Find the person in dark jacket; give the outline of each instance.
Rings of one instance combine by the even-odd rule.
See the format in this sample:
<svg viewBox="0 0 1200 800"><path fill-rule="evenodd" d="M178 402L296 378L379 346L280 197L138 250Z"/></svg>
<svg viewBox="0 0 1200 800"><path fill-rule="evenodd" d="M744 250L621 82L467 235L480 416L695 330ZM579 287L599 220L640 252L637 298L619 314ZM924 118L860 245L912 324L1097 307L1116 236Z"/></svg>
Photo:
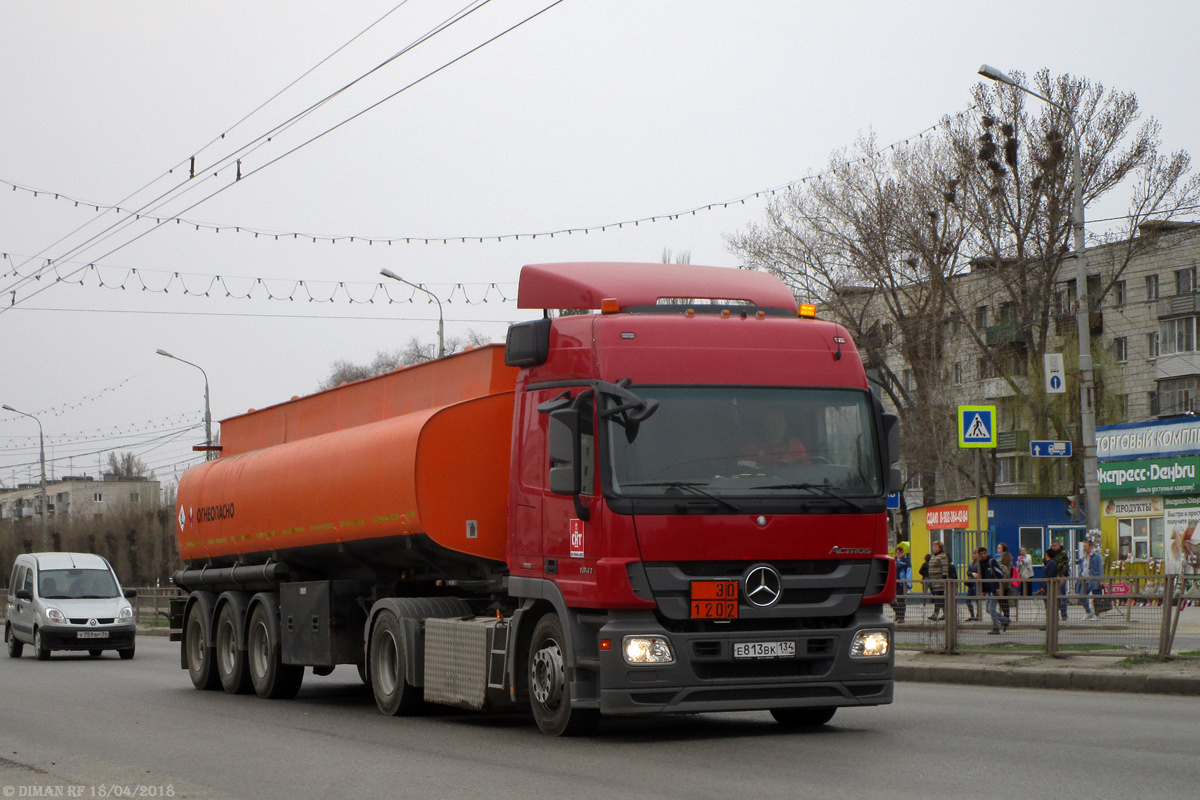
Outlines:
<svg viewBox="0 0 1200 800"><path fill-rule="evenodd" d="M984 546L977 549L977 558L981 582L980 587L981 592L986 598L986 610L992 621L993 628L988 634L997 635L1007 630L1009 623L1009 618L1000 612L998 598L1000 591L1000 585L1003 575L999 564L995 558L990 555Z"/></svg>
<svg viewBox="0 0 1200 800"><path fill-rule="evenodd" d="M896 600L891 604L895 617L896 624L905 623L906 605L905 597L908 587L908 583L911 579L911 561L902 546L897 546L894 551L896 566Z"/></svg>
<svg viewBox="0 0 1200 800"><path fill-rule="evenodd" d="M1056 567L1056 578L1067 578L1071 575L1070 559L1061 541L1054 541L1051 546ZM1069 584L1066 580L1058 582L1058 592L1060 599L1059 604L1062 620L1067 620L1067 602L1066 595L1069 590Z"/></svg>
<svg viewBox="0 0 1200 800"><path fill-rule="evenodd" d="M1063 621L1067 621L1067 604L1064 595L1066 583L1052 580L1058 576L1058 565L1054 553L1053 545L1044 552L1043 576L1046 580L1047 612L1048 618L1053 612L1049 605L1049 597L1052 592L1057 592L1059 597L1058 602L1060 616Z"/></svg>

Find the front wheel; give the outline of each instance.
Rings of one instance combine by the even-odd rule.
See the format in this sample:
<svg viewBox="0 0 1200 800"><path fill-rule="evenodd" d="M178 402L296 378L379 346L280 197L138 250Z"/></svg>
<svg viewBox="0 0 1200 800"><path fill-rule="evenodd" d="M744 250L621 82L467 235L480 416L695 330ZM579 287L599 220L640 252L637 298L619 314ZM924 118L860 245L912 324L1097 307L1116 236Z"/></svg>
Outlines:
<svg viewBox="0 0 1200 800"><path fill-rule="evenodd" d="M128 648L117 650L119 657L123 660L132 660L135 656L135 646L133 644Z"/></svg>
<svg viewBox="0 0 1200 800"><path fill-rule="evenodd" d="M811 707L809 708L797 708L775 709L771 710L771 714L779 724L791 728L804 728L817 727L827 724L836 713L837 707Z"/></svg>
<svg viewBox="0 0 1200 800"><path fill-rule="evenodd" d="M370 660L369 677L375 699L380 712L388 716L410 715L419 711L424 704L422 690L406 681L406 665L403 628L397 616L391 610L385 610L380 613L372 630L369 655Z"/></svg>
<svg viewBox="0 0 1200 800"><path fill-rule="evenodd" d="M49 648L43 646L42 635L40 629L35 629L33 647L35 651L36 658L39 662L49 660L51 652Z"/></svg>
<svg viewBox="0 0 1200 800"><path fill-rule="evenodd" d="M534 629L529 652L529 693L532 712L539 729L545 734L570 736L585 735L594 730L599 720L599 710L573 708L564 654L566 641L561 621L557 614L551 613L541 618Z"/></svg>

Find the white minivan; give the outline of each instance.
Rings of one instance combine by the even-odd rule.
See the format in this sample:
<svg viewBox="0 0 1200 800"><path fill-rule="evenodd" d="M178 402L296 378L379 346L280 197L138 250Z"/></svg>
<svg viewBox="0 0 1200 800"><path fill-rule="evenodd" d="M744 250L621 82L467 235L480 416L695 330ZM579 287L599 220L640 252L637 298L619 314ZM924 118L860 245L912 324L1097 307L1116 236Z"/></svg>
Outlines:
<svg viewBox="0 0 1200 800"><path fill-rule="evenodd" d="M95 554L49 552L17 555L11 577L4 637L10 657L20 658L25 644L32 644L37 660L47 660L53 650L87 651L93 657L100 656L104 650L116 650L122 659L132 659L135 653L135 621L129 600L136 596L136 589L122 591L118 578L107 560Z"/></svg>

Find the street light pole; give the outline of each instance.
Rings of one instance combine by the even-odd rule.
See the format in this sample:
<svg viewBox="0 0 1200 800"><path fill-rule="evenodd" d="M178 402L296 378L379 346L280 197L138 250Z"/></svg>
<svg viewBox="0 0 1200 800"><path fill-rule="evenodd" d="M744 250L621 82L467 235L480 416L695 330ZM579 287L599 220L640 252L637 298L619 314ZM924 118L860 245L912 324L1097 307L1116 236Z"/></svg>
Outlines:
<svg viewBox="0 0 1200 800"><path fill-rule="evenodd" d="M1093 370L1090 341L1090 327L1087 282L1087 259L1085 235L1085 211L1082 189L1082 140L1072 112L1062 105L1041 94L1026 87L998 69L985 64L979 68L979 75L1012 87L1042 100L1062 113L1070 126L1076 144L1072 150L1072 220L1074 255L1076 268L1078 352L1080 375L1080 406L1086 521L1088 531L1100 529L1100 504L1097 468Z"/></svg>
<svg viewBox="0 0 1200 800"><path fill-rule="evenodd" d="M384 276L408 285L425 293L434 299L437 303L439 312L438 335L438 358L445 356L444 330L444 319L442 311L442 304L437 296L421 285L413 283L401 277L387 268L380 270L380 274Z"/></svg>
<svg viewBox="0 0 1200 800"><path fill-rule="evenodd" d="M156 353L192 366L200 370L204 378L205 422L205 441L207 449L205 455L205 460L214 460L216 456L213 446L211 420L209 382L205 370L198 365L178 357L162 349L157 349Z"/></svg>
<svg viewBox="0 0 1200 800"><path fill-rule="evenodd" d="M41 550L49 551L47 518L48 512L48 501L46 489L46 471L43 427L38 417L32 414L20 411L6 404L0 407L8 411L24 416L33 418L39 425L40 472L40 483L41 505L40 509L41 523Z"/></svg>

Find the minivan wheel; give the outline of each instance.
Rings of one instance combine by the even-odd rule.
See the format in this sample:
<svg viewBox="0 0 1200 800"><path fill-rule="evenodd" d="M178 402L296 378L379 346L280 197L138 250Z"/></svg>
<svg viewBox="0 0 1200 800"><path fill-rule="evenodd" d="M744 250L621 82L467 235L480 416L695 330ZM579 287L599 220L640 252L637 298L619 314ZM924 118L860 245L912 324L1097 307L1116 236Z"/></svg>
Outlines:
<svg viewBox="0 0 1200 800"><path fill-rule="evenodd" d="M103 651L99 649L92 649L87 652L91 658L97 658L102 655Z"/></svg>
<svg viewBox="0 0 1200 800"><path fill-rule="evenodd" d="M35 629L33 645L37 661L45 661L49 659L51 651L43 646L42 637L40 629Z"/></svg>
<svg viewBox="0 0 1200 800"><path fill-rule="evenodd" d="M7 651L10 658L20 658L23 652L24 643L17 639L14 631L10 627L6 629L5 635L7 643Z"/></svg>
<svg viewBox="0 0 1200 800"><path fill-rule="evenodd" d="M118 654L122 660L129 660L134 658L135 654L135 646L131 645L129 648L117 650Z"/></svg>

